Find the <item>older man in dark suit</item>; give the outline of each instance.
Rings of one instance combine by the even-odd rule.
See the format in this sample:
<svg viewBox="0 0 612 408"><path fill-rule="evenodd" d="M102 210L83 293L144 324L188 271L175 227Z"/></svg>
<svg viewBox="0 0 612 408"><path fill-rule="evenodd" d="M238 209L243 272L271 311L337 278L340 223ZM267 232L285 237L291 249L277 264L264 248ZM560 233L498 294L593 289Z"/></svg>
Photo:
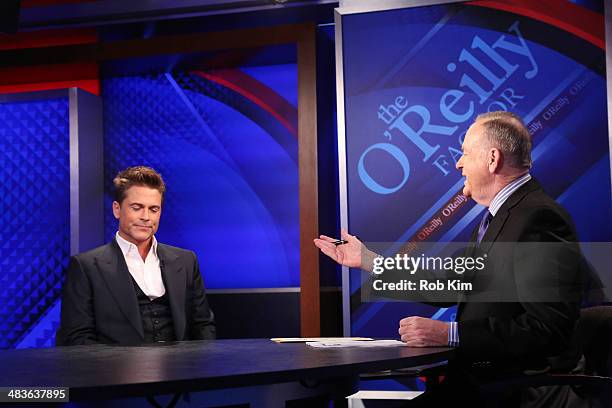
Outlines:
<svg viewBox="0 0 612 408"><path fill-rule="evenodd" d="M463 194L486 207L484 216L472 235L472 243L467 255L484 255L488 257L487 268L468 277L476 290L472 293L459 293L457 322L446 322L415 316L406 317L398 323L401 340L414 347L447 346L457 347L458 360L449 365L446 391L423 400L431 404L451 404L463 398L476 406L481 401L470 386L469 378L528 374L557 369L567 371L573 369L580 355L572 339L578 319L582 280L580 269L580 257L575 229L567 212L546 194L529 173L531 166L531 137L520 118L508 112L492 112L479 116L466 134L462 147L463 154L456 165L465 177ZM356 238L343 230L342 237L348 244L335 246L331 237L322 236L314 242L324 253L343 265L369 269L374 255ZM568 387L529 389L522 395L514 395L511 401L501 401L513 406L541 406L552 403L562 406L569 402L581 402Z"/></svg>
<svg viewBox="0 0 612 408"><path fill-rule="evenodd" d="M214 316L207 302L204 285L195 253L190 251L158 243L154 235L158 229L165 187L162 177L152 168L139 166L129 168L119 173L114 180L115 198L113 205L113 214L119 221L119 228L114 240L108 244L71 258L62 294L61 325L57 335L57 345L93 344L98 343L132 345L157 342L208 339L215 339Z"/></svg>

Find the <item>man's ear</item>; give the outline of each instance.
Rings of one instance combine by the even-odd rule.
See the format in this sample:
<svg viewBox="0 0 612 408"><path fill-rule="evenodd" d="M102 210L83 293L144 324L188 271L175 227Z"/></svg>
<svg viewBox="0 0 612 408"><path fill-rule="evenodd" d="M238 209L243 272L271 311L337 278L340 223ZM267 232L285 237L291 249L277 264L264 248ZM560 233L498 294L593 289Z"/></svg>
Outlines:
<svg viewBox="0 0 612 408"><path fill-rule="evenodd" d="M119 219L120 217L120 205L117 201L113 201L112 206L113 214L116 219Z"/></svg>
<svg viewBox="0 0 612 408"><path fill-rule="evenodd" d="M491 148L488 153L487 158L487 163L488 169L491 174L495 173L501 168L503 161L503 156L500 150L496 148Z"/></svg>

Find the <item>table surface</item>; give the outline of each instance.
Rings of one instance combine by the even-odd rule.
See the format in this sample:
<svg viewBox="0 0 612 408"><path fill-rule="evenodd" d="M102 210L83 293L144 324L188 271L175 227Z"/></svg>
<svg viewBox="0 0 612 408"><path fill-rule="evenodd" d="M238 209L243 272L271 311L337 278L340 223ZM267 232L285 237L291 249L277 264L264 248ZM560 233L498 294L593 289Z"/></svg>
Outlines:
<svg viewBox="0 0 612 408"><path fill-rule="evenodd" d="M194 341L132 347L101 345L62 347L43 349L0 350L0 386L24 386L70 387L70 400L74 401L101 398L119 398L146 395L280 383L289 381L330 379L357 375L362 373L422 365L446 360L452 356L453 350L445 347L437 348L383 347L377 348L314 348L302 343L277 344L267 339L241 339L235 340Z"/></svg>

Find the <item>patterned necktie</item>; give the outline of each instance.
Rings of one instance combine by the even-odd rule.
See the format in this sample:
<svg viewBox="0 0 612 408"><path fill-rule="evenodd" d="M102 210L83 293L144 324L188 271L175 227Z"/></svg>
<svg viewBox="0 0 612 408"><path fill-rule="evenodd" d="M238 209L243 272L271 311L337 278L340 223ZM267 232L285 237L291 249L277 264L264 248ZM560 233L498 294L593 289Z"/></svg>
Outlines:
<svg viewBox="0 0 612 408"><path fill-rule="evenodd" d="M487 210L483 217L478 230L477 241L478 244L480 244L490 223L490 222L493 217L491 213Z"/></svg>

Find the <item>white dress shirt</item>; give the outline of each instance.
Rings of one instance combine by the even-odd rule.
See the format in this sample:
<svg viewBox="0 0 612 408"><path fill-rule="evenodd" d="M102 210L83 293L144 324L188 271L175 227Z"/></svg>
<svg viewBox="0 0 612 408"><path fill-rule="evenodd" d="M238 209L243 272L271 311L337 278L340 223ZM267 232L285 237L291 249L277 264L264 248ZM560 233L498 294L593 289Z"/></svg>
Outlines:
<svg viewBox="0 0 612 408"><path fill-rule="evenodd" d="M116 240L123 254L129 271L133 278L144 293L148 296L150 300L163 296L165 293L165 289L162 278L159 258L157 255L157 241L154 235L151 248L144 262L140 254L136 245L122 238L117 231L116 236Z"/></svg>

